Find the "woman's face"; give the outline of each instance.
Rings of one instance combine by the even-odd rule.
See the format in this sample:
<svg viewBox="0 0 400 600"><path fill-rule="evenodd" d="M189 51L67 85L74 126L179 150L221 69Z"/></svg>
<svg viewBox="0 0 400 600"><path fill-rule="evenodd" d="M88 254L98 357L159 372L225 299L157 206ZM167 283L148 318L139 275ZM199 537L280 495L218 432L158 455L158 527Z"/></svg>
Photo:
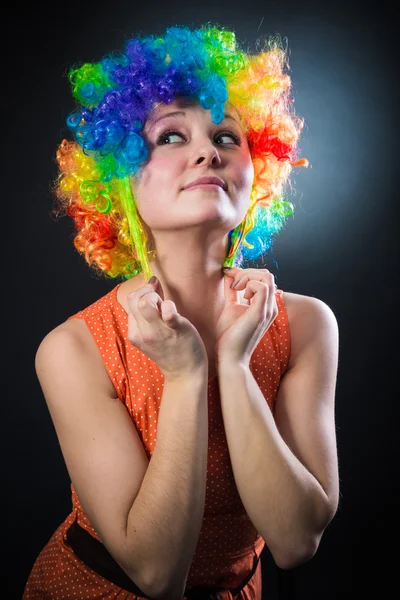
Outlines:
<svg viewBox="0 0 400 600"><path fill-rule="evenodd" d="M146 141L149 154L148 158L132 182L132 186L141 218L154 234L161 230L176 230L195 226L204 227L206 223L215 228L216 222L225 233L238 225L247 212L254 175L254 171L247 140L237 112L226 104L225 114L230 114L233 118L225 118L218 126L212 122L210 110L204 110L196 100L179 97L169 105L160 104L153 111L146 123L142 134ZM225 182L227 187L185 189L186 185L202 176L217 176ZM185 114L169 115L177 110Z"/></svg>

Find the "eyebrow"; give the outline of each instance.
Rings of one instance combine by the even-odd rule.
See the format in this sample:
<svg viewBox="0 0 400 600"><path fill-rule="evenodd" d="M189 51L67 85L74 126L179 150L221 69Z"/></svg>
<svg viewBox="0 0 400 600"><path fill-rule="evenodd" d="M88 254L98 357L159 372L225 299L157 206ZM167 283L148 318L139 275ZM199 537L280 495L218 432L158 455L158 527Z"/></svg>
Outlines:
<svg viewBox="0 0 400 600"><path fill-rule="evenodd" d="M163 115L154 120L148 130L149 133L150 131L155 124L162 119L173 116L186 116L186 113L183 111L175 111ZM226 113L225 115L224 113L224 119L230 119L234 121L238 124L239 124L237 120L231 115Z"/></svg>

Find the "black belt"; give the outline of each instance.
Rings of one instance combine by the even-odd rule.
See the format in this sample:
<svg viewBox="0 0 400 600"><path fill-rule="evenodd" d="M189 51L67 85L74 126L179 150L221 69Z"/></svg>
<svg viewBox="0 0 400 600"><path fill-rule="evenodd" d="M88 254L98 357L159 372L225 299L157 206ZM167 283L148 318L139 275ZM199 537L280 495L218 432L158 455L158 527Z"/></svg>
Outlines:
<svg viewBox="0 0 400 600"><path fill-rule="evenodd" d="M74 521L67 531L66 536L68 543L78 558L94 571L117 586L138 596L150 599L146 594L139 589L123 570L103 544L93 537L88 531L81 527ZM258 565L259 559L256 555L252 570L240 585L234 588L199 587L199 586L185 590L184 595L193 600L201 600L216 597L217 592L227 588L231 592L232 596L236 596L245 586L250 580L254 574Z"/></svg>

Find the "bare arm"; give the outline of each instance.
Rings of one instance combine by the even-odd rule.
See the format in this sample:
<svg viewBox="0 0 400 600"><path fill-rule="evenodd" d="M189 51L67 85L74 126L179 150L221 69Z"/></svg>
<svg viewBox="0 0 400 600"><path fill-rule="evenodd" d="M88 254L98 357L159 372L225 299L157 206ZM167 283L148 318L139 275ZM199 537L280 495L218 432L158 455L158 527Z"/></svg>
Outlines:
<svg viewBox="0 0 400 600"><path fill-rule="evenodd" d="M283 376L278 390L274 415L271 411L248 365L232 364L230 360L219 365L221 402L222 411L235 480L243 503L250 517L269 547L277 564L282 568L292 568L309 560L315 555L324 531L336 513L339 500L339 482L335 419L335 393L337 374L339 342L337 321L330 308L318 299L304 297L291 325L293 366Z"/></svg>
<svg viewBox="0 0 400 600"><path fill-rule="evenodd" d="M128 516L127 527L127 539L132 545L133 556L141 555L142 564L153 572L148 575L154 598L161 594L163 598L182 598L188 574L198 540L204 512L207 464L208 433L207 386L207 373L190 377L172 381L165 380L158 422L157 443L137 497Z"/></svg>
<svg viewBox="0 0 400 600"><path fill-rule="evenodd" d="M68 471L85 512L104 545L132 581L149 597L175 600L182 597L199 534L204 511L208 442L207 365L172 381L165 378L162 400L159 414L156 446L149 462L136 428L125 406L118 399L92 337L83 322L76 319L64 324L46 336L37 352L35 363L37 373L58 438Z"/></svg>

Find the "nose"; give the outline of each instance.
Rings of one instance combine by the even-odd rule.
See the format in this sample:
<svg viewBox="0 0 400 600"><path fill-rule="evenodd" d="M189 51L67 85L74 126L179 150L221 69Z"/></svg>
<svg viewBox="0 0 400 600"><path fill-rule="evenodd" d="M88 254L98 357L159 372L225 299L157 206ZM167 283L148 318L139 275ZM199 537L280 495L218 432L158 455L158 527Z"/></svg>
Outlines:
<svg viewBox="0 0 400 600"><path fill-rule="evenodd" d="M194 160L195 164L199 164L208 163L214 166L221 164L221 158L218 149L209 141L202 141L198 146L195 151L194 156Z"/></svg>

